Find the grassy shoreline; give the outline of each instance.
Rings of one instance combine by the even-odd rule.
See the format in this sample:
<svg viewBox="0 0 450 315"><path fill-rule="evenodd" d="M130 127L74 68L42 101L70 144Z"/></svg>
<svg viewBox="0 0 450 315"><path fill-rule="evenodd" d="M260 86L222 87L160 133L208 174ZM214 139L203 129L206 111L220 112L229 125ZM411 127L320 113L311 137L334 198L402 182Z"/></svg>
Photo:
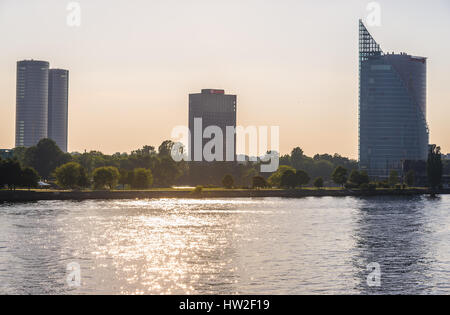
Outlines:
<svg viewBox="0 0 450 315"><path fill-rule="evenodd" d="M428 189L418 188L413 188L401 190L389 189L378 189L374 191L350 190L336 188L324 189L305 188L292 190L270 189L253 190L249 189L234 189L206 188L200 193L194 193L192 189L181 189L165 188L163 189L137 190L89 191L72 191L40 190L24 190L8 191L4 190L0 191L0 202L24 202L46 200L102 200L125 199L148 199L171 198L178 198L182 199L189 198L203 199L214 198L255 198L270 197L293 198L316 197L337 197L360 196L405 196L426 195L431 193ZM450 194L450 189L437 191L437 194Z"/></svg>

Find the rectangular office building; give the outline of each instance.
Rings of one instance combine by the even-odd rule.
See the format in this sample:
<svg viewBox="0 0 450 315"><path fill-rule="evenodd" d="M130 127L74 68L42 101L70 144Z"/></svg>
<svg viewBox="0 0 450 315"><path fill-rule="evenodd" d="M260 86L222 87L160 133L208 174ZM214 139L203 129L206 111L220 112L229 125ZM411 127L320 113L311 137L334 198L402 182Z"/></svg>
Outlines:
<svg viewBox="0 0 450 315"><path fill-rule="evenodd" d="M205 146L211 139L201 137L201 141L196 141L195 134L195 128L194 123L199 122L198 118L201 118L201 134L203 135L206 129L211 126L217 126L221 130L223 138L222 146L223 150L223 156L222 161L227 161L227 143L232 145L233 149L233 160L235 160L236 154L236 136L235 132L227 138L227 127L231 127L236 128L236 119L237 95L227 95L224 90L210 89L203 89L201 93L193 94L189 94L189 129L191 133L189 144L189 149L191 160L200 161L207 161L203 155L198 156L203 150ZM211 151L215 152L216 148Z"/></svg>

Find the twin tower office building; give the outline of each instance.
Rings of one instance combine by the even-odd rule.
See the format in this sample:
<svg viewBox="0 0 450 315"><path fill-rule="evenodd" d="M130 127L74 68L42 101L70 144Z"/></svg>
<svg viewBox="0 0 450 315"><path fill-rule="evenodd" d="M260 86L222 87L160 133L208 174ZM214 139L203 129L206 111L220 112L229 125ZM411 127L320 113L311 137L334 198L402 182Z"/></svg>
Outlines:
<svg viewBox="0 0 450 315"><path fill-rule="evenodd" d="M16 136L15 143L16 147L28 147L36 145L41 139L48 138L53 139L63 152L67 152L68 148L68 86L69 74L68 70L58 69L49 69L49 62L32 60L17 61L16 116Z"/></svg>

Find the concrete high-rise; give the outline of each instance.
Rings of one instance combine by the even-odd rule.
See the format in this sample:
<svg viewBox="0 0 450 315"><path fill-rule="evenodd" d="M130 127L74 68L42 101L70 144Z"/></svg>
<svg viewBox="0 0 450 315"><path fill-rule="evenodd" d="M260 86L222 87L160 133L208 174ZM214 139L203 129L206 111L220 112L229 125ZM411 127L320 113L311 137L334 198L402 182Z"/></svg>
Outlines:
<svg viewBox="0 0 450 315"><path fill-rule="evenodd" d="M395 54L385 54L360 20L359 29L359 69L360 73L359 96L359 155L360 169L367 171L370 177L382 179L387 177L392 169L402 174L404 161L426 161L429 139L429 133L426 118L426 58L412 56L405 53Z"/></svg>
<svg viewBox="0 0 450 315"><path fill-rule="evenodd" d="M201 149L202 153L205 144L211 140L202 138L201 143L196 143L195 138L195 125L194 127L195 118L201 118L202 120L201 132L202 136L207 127L211 126L215 126L219 127L223 135L223 161L227 161L227 143L233 144L233 160L235 160L236 154L236 136L235 131L231 137L227 139L227 127L232 127L236 128L237 96L235 95L226 95L224 90L210 89L204 89L199 93L189 95L189 129L191 134L189 144L190 155L192 160L197 160L195 153L195 148ZM201 161L205 161L205 160L202 154Z"/></svg>
<svg viewBox="0 0 450 315"><path fill-rule="evenodd" d="M17 62L16 110L16 134L15 143L16 147L24 146L29 147L37 144L42 139L47 137L48 133L48 91L49 69L49 63L45 61L25 60Z"/></svg>
<svg viewBox="0 0 450 315"><path fill-rule="evenodd" d="M63 152L67 152L68 146L68 89L69 71L61 69L50 69L49 73L48 90L48 138L54 140L59 147Z"/></svg>

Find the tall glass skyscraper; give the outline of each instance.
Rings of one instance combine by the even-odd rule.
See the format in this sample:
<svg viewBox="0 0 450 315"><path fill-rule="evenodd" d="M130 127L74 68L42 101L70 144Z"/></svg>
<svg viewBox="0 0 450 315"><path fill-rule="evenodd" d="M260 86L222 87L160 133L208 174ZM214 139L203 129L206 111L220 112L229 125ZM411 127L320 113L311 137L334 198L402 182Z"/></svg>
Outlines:
<svg viewBox="0 0 450 315"><path fill-rule="evenodd" d="M68 71L60 69L49 69L49 62L45 61L26 60L17 62L16 113L16 147L30 147L35 145L42 139L49 138L55 141L62 151L67 152L68 124Z"/></svg>
<svg viewBox="0 0 450 315"><path fill-rule="evenodd" d="M405 53L395 54L385 54L367 30L362 21L359 22L359 70L360 74L359 91L359 160L361 170L365 170L373 178L386 178L392 169L402 174L404 162L426 160L429 141L429 133L426 118L426 58L412 56Z"/></svg>
<svg viewBox="0 0 450 315"><path fill-rule="evenodd" d="M49 63L45 61L26 60L17 62L17 76L16 99L16 137L15 142L17 148L21 146L28 147L35 145L43 138L47 138L48 130L48 91L49 69Z"/></svg>
<svg viewBox="0 0 450 315"><path fill-rule="evenodd" d="M50 69L49 74L48 97L48 138L53 139L63 152L67 152L68 132L68 89L69 71L61 69Z"/></svg>

